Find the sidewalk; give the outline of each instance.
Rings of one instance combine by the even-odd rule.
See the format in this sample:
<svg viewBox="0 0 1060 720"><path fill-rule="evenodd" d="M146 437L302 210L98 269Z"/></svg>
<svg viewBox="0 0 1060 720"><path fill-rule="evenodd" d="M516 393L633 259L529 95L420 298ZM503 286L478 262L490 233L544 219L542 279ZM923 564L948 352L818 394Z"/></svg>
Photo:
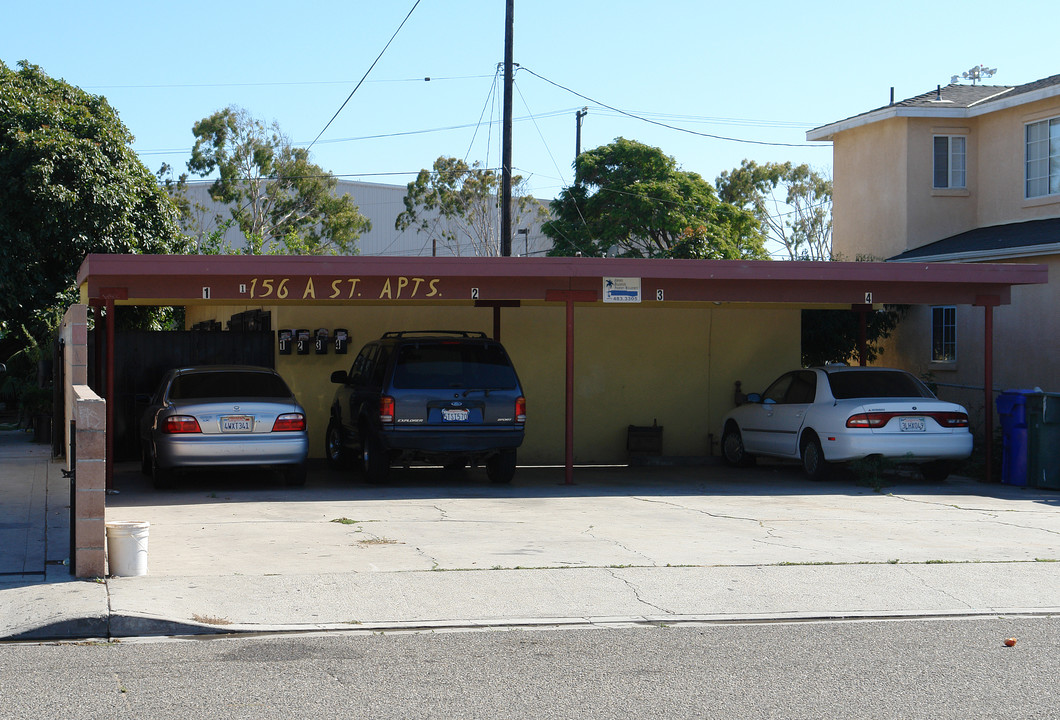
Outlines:
<svg viewBox="0 0 1060 720"><path fill-rule="evenodd" d="M520 468L513 486L491 486L474 473L449 481L430 470L397 471L390 487L368 486L336 472L314 471L306 488L287 488L274 479L218 476L190 480L174 493L155 493L132 465L121 465L114 481L121 494L108 497L107 519L150 521L148 576L75 581L61 563L68 554L68 482L45 452L18 438L0 437L0 485L3 573L0 577L0 639L96 638L176 634L321 630L372 631L409 629L944 615L1060 613L1060 494L956 479L936 486L905 480L879 494L847 480L811 484L792 468L579 468L575 486L563 486L561 468ZM41 477L47 480L47 507L42 504Z"/></svg>

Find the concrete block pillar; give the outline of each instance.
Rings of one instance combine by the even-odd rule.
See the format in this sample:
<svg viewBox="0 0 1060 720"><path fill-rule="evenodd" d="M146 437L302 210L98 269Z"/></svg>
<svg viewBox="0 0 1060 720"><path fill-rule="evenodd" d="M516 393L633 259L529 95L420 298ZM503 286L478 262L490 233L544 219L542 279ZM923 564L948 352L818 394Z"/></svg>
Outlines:
<svg viewBox="0 0 1060 720"><path fill-rule="evenodd" d="M106 402L95 394L87 385L73 385L71 389L73 397L73 418L76 429L76 467L75 500L76 510L72 525L76 558L76 576L81 577L101 577L105 575L105 539L106 417Z"/></svg>

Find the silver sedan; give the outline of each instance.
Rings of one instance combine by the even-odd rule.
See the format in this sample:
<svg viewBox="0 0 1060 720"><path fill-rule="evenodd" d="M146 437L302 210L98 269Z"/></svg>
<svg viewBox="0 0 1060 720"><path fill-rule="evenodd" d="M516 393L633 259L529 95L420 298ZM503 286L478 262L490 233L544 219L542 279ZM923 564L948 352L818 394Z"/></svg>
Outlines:
<svg viewBox="0 0 1060 720"><path fill-rule="evenodd" d="M161 488L173 486L175 470L186 469L256 466L278 467L283 471L288 484L300 485L305 483L308 439L305 411L279 374L271 369L262 367L213 365L172 369L166 374L143 416L141 427L142 470L153 477L155 486Z"/></svg>

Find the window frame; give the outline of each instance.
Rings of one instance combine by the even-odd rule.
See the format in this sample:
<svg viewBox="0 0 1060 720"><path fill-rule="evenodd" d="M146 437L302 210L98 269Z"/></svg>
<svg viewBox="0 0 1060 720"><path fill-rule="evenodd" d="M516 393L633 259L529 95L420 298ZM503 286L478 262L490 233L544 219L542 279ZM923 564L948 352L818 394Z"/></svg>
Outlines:
<svg viewBox="0 0 1060 720"><path fill-rule="evenodd" d="M938 190L964 190L968 188L967 173L967 136L962 134L934 134L932 145L933 170L932 175L932 188ZM938 184L940 168L938 146L940 140L946 140L945 164L946 185ZM960 170L955 169L955 157L961 157ZM959 152L955 152L955 140L960 140L961 148ZM954 178L957 174L961 175L959 182Z"/></svg>
<svg viewBox="0 0 1060 720"><path fill-rule="evenodd" d="M1060 195L1060 116L1054 116L1024 123L1024 200L1030 200ZM1031 153L1032 140L1030 136L1032 128L1038 126L1044 126L1045 135L1042 139L1032 141L1037 144L1044 145L1044 155L1032 158ZM1045 175L1030 176L1032 163L1044 163ZM1044 182L1045 191L1032 194L1031 183ZM1054 158L1058 170L1053 173Z"/></svg>
<svg viewBox="0 0 1060 720"><path fill-rule="evenodd" d="M957 362L957 342L956 331L957 327L956 306L952 305L931 306L930 331L930 361L934 364L952 364Z"/></svg>

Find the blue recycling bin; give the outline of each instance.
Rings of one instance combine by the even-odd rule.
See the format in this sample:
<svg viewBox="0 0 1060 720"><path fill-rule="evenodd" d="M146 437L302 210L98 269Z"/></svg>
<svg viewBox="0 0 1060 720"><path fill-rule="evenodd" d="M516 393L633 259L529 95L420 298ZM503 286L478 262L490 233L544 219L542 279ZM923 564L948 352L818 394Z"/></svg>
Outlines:
<svg viewBox="0 0 1060 720"><path fill-rule="evenodd" d="M1001 393L997 399L997 409L1001 426L1003 447L1001 483L1026 487L1028 474L1028 429L1026 411L1027 396L1038 392L1034 390L1008 390Z"/></svg>

